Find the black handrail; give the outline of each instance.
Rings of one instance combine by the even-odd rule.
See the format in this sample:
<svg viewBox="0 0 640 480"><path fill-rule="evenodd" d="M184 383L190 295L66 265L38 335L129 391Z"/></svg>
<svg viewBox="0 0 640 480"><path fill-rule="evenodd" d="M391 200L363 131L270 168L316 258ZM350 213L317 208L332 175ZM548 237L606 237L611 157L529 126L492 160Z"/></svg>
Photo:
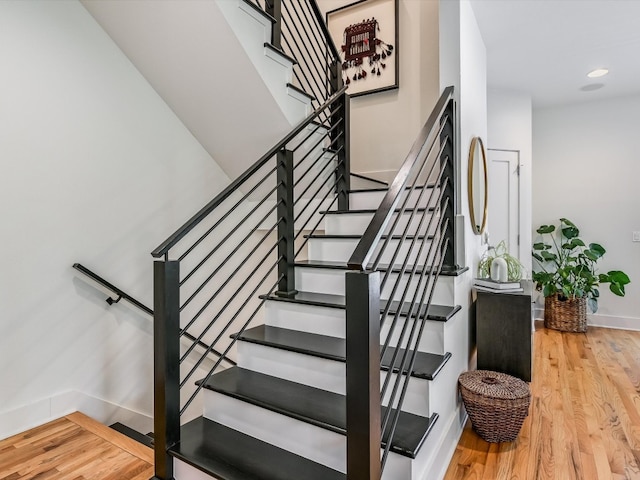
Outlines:
<svg viewBox="0 0 640 480"><path fill-rule="evenodd" d="M108 304L118 303L120 299L124 299L149 315L153 316L153 310L109 282L92 271L79 263L74 263L72 267L113 292L119 297L115 300L110 297L106 300Z"/></svg>
<svg viewBox="0 0 640 480"><path fill-rule="evenodd" d="M453 97L453 87L451 86L445 89L428 119L421 130L409 153L384 197L379 207L348 262L348 269L364 271L370 260L376 248L385 228L392 216L401 197L401 193L405 188L410 175L416 165L420 152L425 144L438 133L436 125L446 108L448 103Z"/></svg>
<svg viewBox="0 0 640 480"><path fill-rule="evenodd" d="M320 115L327 107L335 102L346 90L348 86L344 86L322 105L304 120L295 127L281 140L241 175L229 185L212 200L187 221L187 222L155 249L150 254L156 259L168 254L169 250L174 246L186 235L223 202L235 192L281 150L285 145L291 141Z"/></svg>
<svg viewBox="0 0 640 480"><path fill-rule="evenodd" d="M117 303L122 299L126 300L144 312L151 316L154 316L154 311L122 290L112 284L94 272L79 263L74 263L72 267L90 278L99 284L117 294L118 298L114 300L113 298L109 297L105 301L111 305ZM209 346L205 343L197 339L186 331L183 331L183 335L192 341L196 341L199 346L208 350L211 348L211 352L232 365L237 365L237 363Z"/></svg>

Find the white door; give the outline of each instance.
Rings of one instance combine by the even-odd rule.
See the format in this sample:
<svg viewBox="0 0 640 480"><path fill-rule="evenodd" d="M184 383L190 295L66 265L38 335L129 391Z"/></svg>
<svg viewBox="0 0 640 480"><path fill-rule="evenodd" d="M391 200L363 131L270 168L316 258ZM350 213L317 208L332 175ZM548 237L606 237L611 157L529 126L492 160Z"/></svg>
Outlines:
<svg viewBox="0 0 640 480"><path fill-rule="evenodd" d="M494 246L504 239L510 254L520 259L519 238L520 223L519 218L520 207L519 202L519 151L494 149L488 149L489 176L488 181L488 212L490 244Z"/></svg>

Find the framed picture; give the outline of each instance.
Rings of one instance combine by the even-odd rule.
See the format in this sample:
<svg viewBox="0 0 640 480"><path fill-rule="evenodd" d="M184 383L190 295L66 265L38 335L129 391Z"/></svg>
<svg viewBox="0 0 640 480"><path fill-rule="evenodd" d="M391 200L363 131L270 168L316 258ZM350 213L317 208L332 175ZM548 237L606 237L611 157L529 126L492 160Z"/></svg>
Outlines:
<svg viewBox="0 0 640 480"><path fill-rule="evenodd" d="M398 0L362 0L326 13L328 29L341 56L343 81L349 87L347 91L352 97L398 88L399 59L398 54Z"/></svg>

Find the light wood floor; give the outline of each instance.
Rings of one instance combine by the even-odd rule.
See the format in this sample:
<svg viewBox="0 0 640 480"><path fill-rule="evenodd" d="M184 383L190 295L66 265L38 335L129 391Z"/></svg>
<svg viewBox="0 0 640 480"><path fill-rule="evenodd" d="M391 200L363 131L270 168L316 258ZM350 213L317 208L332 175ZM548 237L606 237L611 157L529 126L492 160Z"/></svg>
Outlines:
<svg viewBox="0 0 640 480"><path fill-rule="evenodd" d="M633 332L589 327L587 334L570 334L544 329L541 324L536 326L533 379L531 384L532 400L530 411L517 440L513 443L491 444L484 441L467 424L444 480L607 480L640 479L640 332Z"/></svg>
<svg viewBox="0 0 640 480"><path fill-rule="evenodd" d="M16 480L20 479L43 480L147 480L153 476L153 450L79 413L74 413L18 435L0 441L0 480Z"/></svg>

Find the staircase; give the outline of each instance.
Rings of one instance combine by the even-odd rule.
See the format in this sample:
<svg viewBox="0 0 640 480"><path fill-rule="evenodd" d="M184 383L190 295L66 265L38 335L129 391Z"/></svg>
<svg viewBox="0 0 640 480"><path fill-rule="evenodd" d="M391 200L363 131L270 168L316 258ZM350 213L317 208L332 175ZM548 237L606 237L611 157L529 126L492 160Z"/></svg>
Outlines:
<svg viewBox="0 0 640 480"><path fill-rule="evenodd" d="M325 51L331 53L321 84L329 85L327 92L312 95L315 110L154 251L155 479L286 480L302 479L415 480L435 478L441 472L460 410L455 393L459 368L452 363L453 355L467 355L454 345L461 314L454 301L456 278L466 270L456 266L454 251L455 177L455 106L452 87L445 90L390 187L352 188L349 155L349 98L338 74L340 62L336 47L325 37ZM271 14L306 5L305 15L314 16L317 26L321 20L315 2L266 1Z"/></svg>

